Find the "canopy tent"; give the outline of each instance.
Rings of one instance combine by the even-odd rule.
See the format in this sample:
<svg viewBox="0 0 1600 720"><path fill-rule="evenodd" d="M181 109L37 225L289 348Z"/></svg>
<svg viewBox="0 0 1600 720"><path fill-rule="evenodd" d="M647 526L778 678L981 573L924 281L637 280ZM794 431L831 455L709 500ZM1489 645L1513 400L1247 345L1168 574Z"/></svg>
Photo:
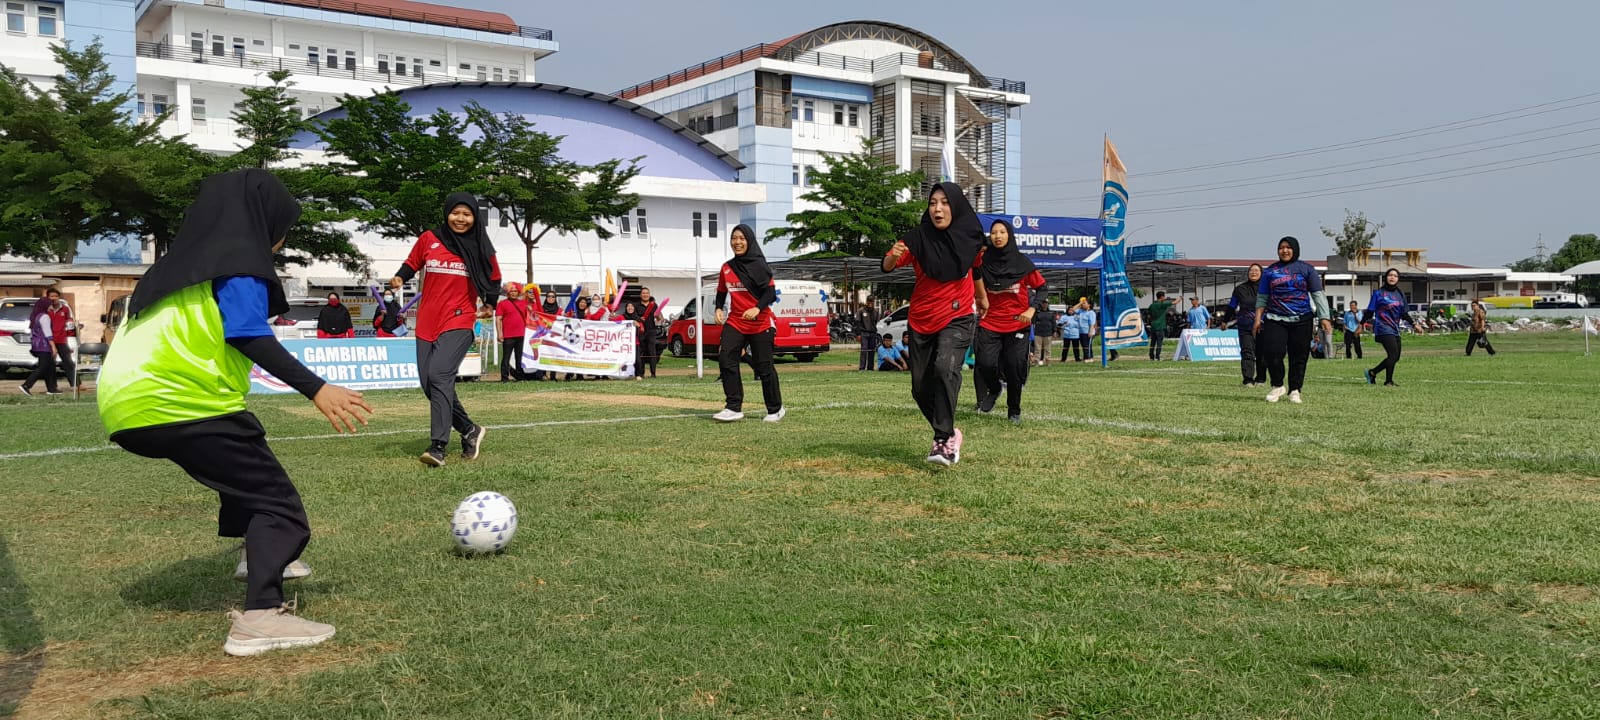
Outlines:
<svg viewBox="0 0 1600 720"><path fill-rule="evenodd" d="M1586 262L1562 271L1562 274L1574 276L1600 275L1600 259Z"/></svg>

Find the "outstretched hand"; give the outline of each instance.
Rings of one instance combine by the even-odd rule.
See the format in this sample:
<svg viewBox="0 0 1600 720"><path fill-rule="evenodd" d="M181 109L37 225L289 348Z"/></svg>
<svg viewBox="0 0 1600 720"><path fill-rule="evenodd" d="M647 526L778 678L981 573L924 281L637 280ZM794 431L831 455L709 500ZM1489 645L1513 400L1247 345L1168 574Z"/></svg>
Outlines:
<svg viewBox="0 0 1600 720"><path fill-rule="evenodd" d="M362 393L332 384L325 384L312 399L315 406L328 418L335 432L342 433L347 432L354 434L357 430L354 424L367 425L367 418L373 414L373 410L363 398Z"/></svg>

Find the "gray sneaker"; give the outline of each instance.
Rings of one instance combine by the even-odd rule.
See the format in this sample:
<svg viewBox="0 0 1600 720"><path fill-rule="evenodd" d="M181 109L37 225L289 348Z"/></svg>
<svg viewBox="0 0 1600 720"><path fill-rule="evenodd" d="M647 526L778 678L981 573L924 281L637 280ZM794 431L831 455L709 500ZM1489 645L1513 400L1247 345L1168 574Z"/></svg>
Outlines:
<svg viewBox="0 0 1600 720"><path fill-rule="evenodd" d="M312 572L310 566L297 558L286 566L282 574L282 580L292 580L299 579L309 576ZM248 580L248 566L247 557L242 553L241 558L234 571L233 579L243 582Z"/></svg>
<svg viewBox="0 0 1600 720"><path fill-rule="evenodd" d="M229 616L232 621L232 626L223 650L229 655L242 657L256 655L274 650L317 645L332 637L336 633L333 626L304 619L293 614L293 605L286 604L279 607L259 610L230 611Z"/></svg>
<svg viewBox="0 0 1600 720"><path fill-rule="evenodd" d="M462 435L462 457L469 460L476 459L479 455L482 441L486 433L486 428L481 425L476 425L473 430L466 434Z"/></svg>

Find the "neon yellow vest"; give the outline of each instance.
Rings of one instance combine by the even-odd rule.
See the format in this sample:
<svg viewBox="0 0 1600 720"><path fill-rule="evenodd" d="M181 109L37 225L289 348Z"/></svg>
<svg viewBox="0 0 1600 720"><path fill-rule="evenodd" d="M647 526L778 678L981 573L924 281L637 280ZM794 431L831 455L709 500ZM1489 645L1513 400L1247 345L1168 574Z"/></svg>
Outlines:
<svg viewBox="0 0 1600 720"><path fill-rule="evenodd" d="M110 434L127 430L203 420L243 411L253 362L225 342L222 315L214 297L211 280L171 293L140 313L121 328L102 366L97 389L99 411L104 425Z"/></svg>

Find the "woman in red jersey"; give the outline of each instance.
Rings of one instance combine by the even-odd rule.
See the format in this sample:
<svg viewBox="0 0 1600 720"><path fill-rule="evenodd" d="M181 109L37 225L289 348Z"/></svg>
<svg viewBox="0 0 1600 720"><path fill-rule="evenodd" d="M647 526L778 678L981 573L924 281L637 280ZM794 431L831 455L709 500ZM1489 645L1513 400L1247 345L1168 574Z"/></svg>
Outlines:
<svg viewBox="0 0 1600 720"><path fill-rule="evenodd" d="M1004 220L997 220L991 226L988 243L981 255L976 287L987 299L987 311L982 312L973 345L976 358L975 375L978 397L978 411L987 413L992 410L999 394L1002 376L1006 381L1007 417L1013 424L1021 421L1020 397L1028 374L1029 330L1035 313L1045 306L1045 280L1032 261L1017 248L1013 227Z"/></svg>
<svg viewBox="0 0 1600 720"><path fill-rule="evenodd" d="M500 273L494 247L479 216L478 203L472 194L458 191L446 198L444 223L420 235L410 254L390 282L390 287L396 289L419 272L424 272L416 326L418 372L423 390L430 403L430 445L420 458L425 465L443 467L452 427L461 434L463 459L476 459L486 429L472 422L456 396L455 381L462 361L473 340L473 327L480 306L486 310L495 307L500 293Z"/></svg>
<svg viewBox="0 0 1600 720"><path fill-rule="evenodd" d="M919 225L894 245L881 264L884 272L910 264L916 276L908 313L913 397L934 431L934 445L925 459L930 463L949 466L959 462L964 435L954 425L954 411L959 394L965 355L972 342L975 324L974 312L986 312L987 299L974 284L971 271L986 240L980 221L957 184L942 182L929 193L928 207Z"/></svg>
<svg viewBox="0 0 1600 720"><path fill-rule="evenodd" d="M735 256L721 266L715 302L715 321L723 326L718 351L720 376L725 395L725 408L713 417L720 422L732 422L742 419L743 388L739 365L744 348L748 346L755 375L761 382L766 411L765 422L779 422L785 415L778 377L774 367L773 355L776 326L771 306L777 299L775 282L754 231L749 225L740 224L731 231L730 244Z"/></svg>

